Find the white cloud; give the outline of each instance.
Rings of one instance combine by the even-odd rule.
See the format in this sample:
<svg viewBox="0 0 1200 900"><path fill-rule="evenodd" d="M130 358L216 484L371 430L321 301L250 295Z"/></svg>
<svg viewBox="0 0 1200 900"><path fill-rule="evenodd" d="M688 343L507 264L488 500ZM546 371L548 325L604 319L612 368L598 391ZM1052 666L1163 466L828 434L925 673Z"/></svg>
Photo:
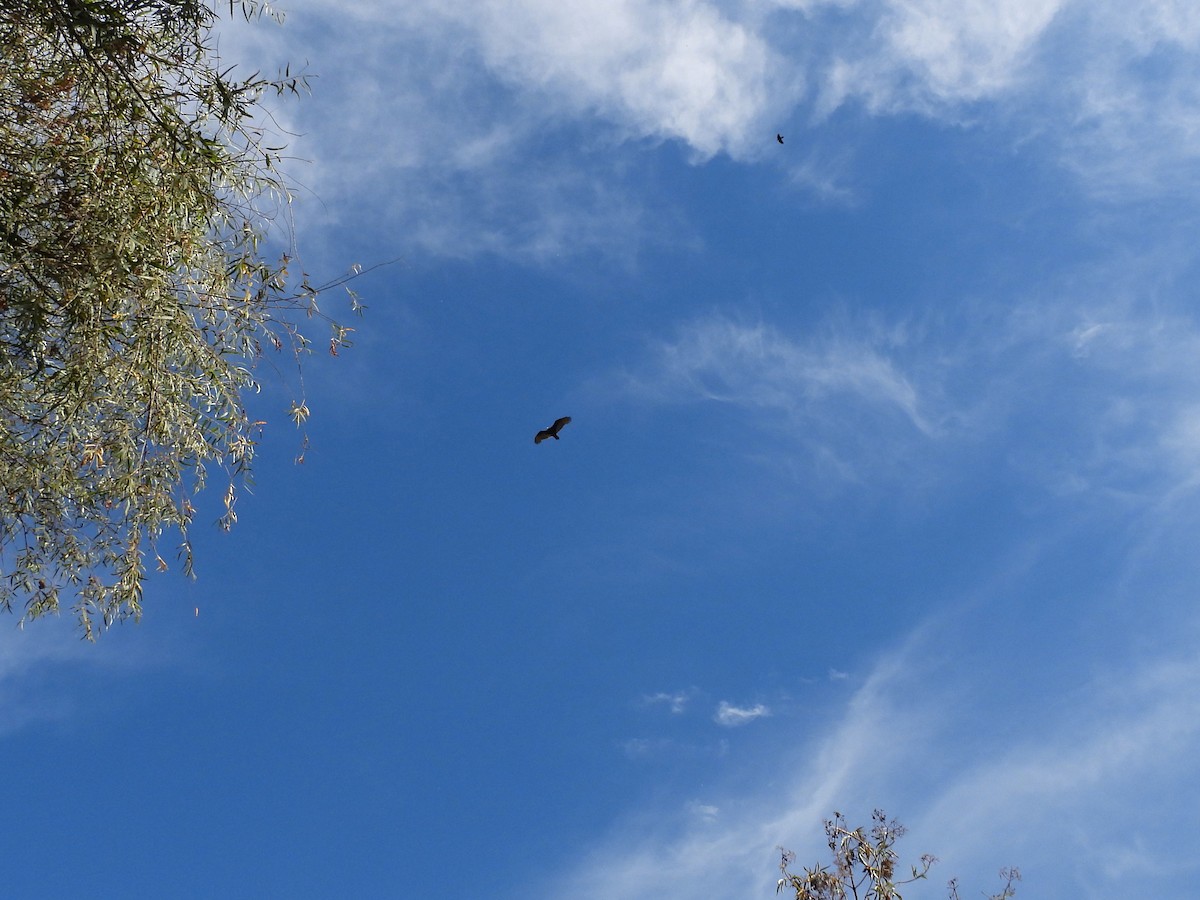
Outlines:
<svg viewBox="0 0 1200 900"><path fill-rule="evenodd" d="M1053 44L1053 53L1043 65L1044 79L1058 82L1043 104L1026 100L1045 115L1036 127L1058 137L1064 163L1082 175L1092 192L1119 201L1134 191L1173 196L1195 192L1200 148L1200 21L1195 4L1168 1L1139 4L1074 4Z"/></svg>
<svg viewBox="0 0 1200 900"><path fill-rule="evenodd" d="M666 704L672 714L681 714L685 711L687 704L693 693L692 691L680 691L682 692L669 693L661 692L643 697L643 702L648 705Z"/></svg>
<svg viewBox="0 0 1200 900"><path fill-rule="evenodd" d="M683 139L704 158L724 150L738 151L760 141L766 112L790 101L796 88L778 75L788 70L766 40L745 24L727 17L718 5L700 0L624 0L560 2L537 0L452 4L452 17L476 30L487 65L508 81L546 94L574 111L595 111L629 128L635 135Z"/></svg>
<svg viewBox="0 0 1200 900"><path fill-rule="evenodd" d="M1063 4L1059 0L916 0L888 3L881 27L896 57L922 76L927 89L939 99L972 100L990 96L1011 88L1021 77L1033 47Z"/></svg>
<svg viewBox="0 0 1200 900"><path fill-rule="evenodd" d="M677 140L696 162L724 153L744 162L769 158L796 188L829 203L853 202L857 192L853 159L861 132L825 130L829 113L848 104L882 117L918 113L936 121L978 124L1027 155L1054 154L1094 191L1119 198L1131 192L1190 192L1200 184L1200 20L1191 2L1124 3L1071 0L899 0L733 4L699 0L506 0L395 3L361 0L332 9L293 9L286 26L225 27L222 54L268 72L284 62L304 63L315 76L313 96L278 108L283 129L299 133L292 150L313 164L291 166L301 190L302 222L349 228L398 252L458 257L500 253L543 264L583 251L631 261L646 242L691 243L687 225L658 197L650 147ZM788 132L788 153L778 153L771 136Z"/></svg>
<svg viewBox="0 0 1200 900"><path fill-rule="evenodd" d="M636 760L651 757L662 753L672 746L672 742L668 739L662 738L658 739L644 738L631 738L620 742L620 749L627 758Z"/></svg>
<svg viewBox="0 0 1200 900"><path fill-rule="evenodd" d="M691 801L686 806L687 811L691 816L700 821L706 823L715 823L718 819L721 810L717 806L696 801Z"/></svg>
<svg viewBox="0 0 1200 900"><path fill-rule="evenodd" d="M643 241L676 245L689 240L686 227L672 228L672 212L645 213L654 196L653 186L629 182L629 154L619 151L627 132L528 82L516 84L505 78L500 59L490 58L484 24L511 18L503 9L415 3L394 9L391 4L362 2L332 11L294 10L286 25L226 26L220 39L225 57L270 72L285 62L308 61L313 93L299 100L271 101L296 160L283 160L292 182L299 185L297 215L306 236L320 225L328 231L353 229L358 246L383 245L383 253L460 258L497 254L543 263L582 252L599 253L622 262L633 259ZM531 16L532 9L512 9L512 17Z"/></svg>
<svg viewBox="0 0 1200 900"><path fill-rule="evenodd" d="M1194 4L1169 0L1138 4L1068 0L886 0L877 4L859 3L848 14L858 26L832 31L833 41L804 43L805 60L797 62L810 72L819 117L854 101L878 115L916 112L937 120L984 125L997 135L1007 133L1024 154L1047 151L1080 176L1090 191L1115 199L1143 193L1195 192L1200 149L1200 20ZM823 22L818 5L803 4L817 23Z"/></svg>
<svg viewBox="0 0 1200 900"><path fill-rule="evenodd" d="M623 740L618 745L621 752L628 759L634 761L650 761L688 759L721 759L729 753L729 744L725 739L704 743L694 743L658 737L636 737Z"/></svg>
<svg viewBox="0 0 1200 900"><path fill-rule="evenodd" d="M725 701L720 701L713 718L716 723L726 727L736 727L745 725L757 719L770 716L770 709L762 703L749 707L737 707Z"/></svg>

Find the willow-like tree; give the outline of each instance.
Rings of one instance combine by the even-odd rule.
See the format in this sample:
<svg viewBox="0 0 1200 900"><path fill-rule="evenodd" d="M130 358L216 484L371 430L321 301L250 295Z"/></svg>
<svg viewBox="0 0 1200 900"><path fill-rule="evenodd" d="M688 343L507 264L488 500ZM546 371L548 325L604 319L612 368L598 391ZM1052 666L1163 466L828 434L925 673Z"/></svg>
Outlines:
<svg viewBox="0 0 1200 900"><path fill-rule="evenodd" d="M777 883L777 893L794 893L795 900L902 900L901 887L926 879L931 868L938 861L931 855L922 855L918 865L911 865L904 871L898 870L898 856L894 845L905 833L905 827L876 809L871 827L851 829L841 813L835 812L833 818L825 821L825 832L833 864L804 868L803 876L790 870L796 856L783 849L780 867L783 876ZM1007 867L999 872L1003 883L999 891L988 896L986 900L1008 900L1016 895L1014 883L1020 879L1019 870ZM948 900L960 900L957 881L953 878L947 885Z"/></svg>
<svg viewBox="0 0 1200 900"><path fill-rule="evenodd" d="M303 354L310 345L296 324L321 312L306 276L289 286L289 255L267 257L264 240L290 198L275 166L281 148L269 146L258 123L265 94L301 91L303 80L283 71L278 78L240 77L220 67L212 43L216 12L203 0L0 0L0 427L0 606L32 619L71 605L85 637L123 618L140 616L146 564L167 568L166 555L191 572L192 497L216 476L224 498L220 526L230 528L263 423L252 419L245 403L263 353ZM254 19L267 10L254 1L231 3L228 12ZM332 322L331 352L348 343L349 329ZM309 413L301 392L290 408L298 425Z"/></svg>

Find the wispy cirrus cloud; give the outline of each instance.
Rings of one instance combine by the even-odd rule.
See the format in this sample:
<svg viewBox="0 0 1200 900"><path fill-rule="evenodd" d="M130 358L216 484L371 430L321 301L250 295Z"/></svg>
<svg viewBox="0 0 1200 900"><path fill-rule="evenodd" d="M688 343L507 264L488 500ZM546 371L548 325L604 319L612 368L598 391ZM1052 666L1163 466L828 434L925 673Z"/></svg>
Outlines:
<svg viewBox="0 0 1200 900"><path fill-rule="evenodd" d="M701 821L707 823L712 823L716 822L720 814L720 808L714 805L702 803L698 801L693 801L686 806L692 816Z"/></svg>
<svg viewBox="0 0 1200 900"><path fill-rule="evenodd" d="M1200 869L1193 861L1181 868L1171 854L1130 838L1168 830L1169 819L1138 823L1126 820L1125 811L1138 808L1147 795L1182 789L1180 782L1193 781L1200 767L1194 762L1200 739L1200 660L1193 652L1161 659L1140 659L1133 667L1095 675L1080 706L1063 712L1047 737L1022 734L999 754L968 767L945 785L912 826L917 837L935 836L943 853L961 859L981 860L997 832L1051 833L1067 824L1064 841L1075 864L1070 874L1086 885L1084 897L1138 891L1137 880L1145 876L1133 857L1139 857L1167 879ZM1052 867L1051 853L1032 839L1015 842L1011 853L1025 856L1027 869ZM1124 861L1106 858L1118 848L1123 851ZM1094 879L1084 873L1094 865L1099 869Z"/></svg>
<svg viewBox="0 0 1200 900"><path fill-rule="evenodd" d="M53 677L73 668L94 670L103 670L136 668L147 663L147 654L140 649L131 653L127 647L121 652L112 645L121 638L115 635L95 645L80 641L71 620L54 618L42 619L22 629L14 617L0 618L0 736L23 728L37 722L60 720L73 714L79 703L77 692L53 685Z"/></svg>
<svg viewBox="0 0 1200 900"><path fill-rule="evenodd" d="M667 896L702 896L723 900L769 894L773 887L778 844L817 835L821 818L829 814L834 803L844 800L843 788L873 757L872 735L890 730L896 735L902 721L918 722L911 701L891 710L890 701L904 694L894 691L893 682L905 670L903 654L885 659L850 702L845 714L805 757L798 785L788 786L786 796L748 797L743 790L728 794L719 789L705 802L722 810L719 820L696 822L691 802L638 814L642 829L634 834L622 825L621 834L598 846L582 866L563 876L543 896L620 897L632 899ZM796 760L785 758L757 761L762 771L797 772ZM889 744L885 756L898 755L907 743L898 741ZM722 766L745 764L735 758L721 760ZM865 780L872 783L883 773L881 768Z"/></svg>
<svg viewBox="0 0 1200 900"><path fill-rule="evenodd" d="M744 410L752 426L804 447L818 467L850 482L864 478L869 467L877 474L891 470L886 458L900 458L916 446L938 439L945 428L937 382L924 383L904 368L907 339L901 328L828 329L814 336L794 338L765 323L746 325L722 316L710 316L683 324L675 338L654 343L644 359L630 365L610 383L615 391L638 402L660 405L716 403Z"/></svg>
<svg viewBox="0 0 1200 900"><path fill-rule="evenodd" d="M1011 664L1011 653L980 666L980 657L952 652L956 642L987 643L968 617L959 614L922 624L901 646L886 654L836 717L813 735L811 719L790 722L791 744L752 759L732 754L721 766L770 774L773 790L750 797L743 787L713 790L703 803L721 810L720 817L696 816L694 800L638 813L641 830L631 834L627 824L597 848L586 864L564 875L547 896L609 897L707 896L722 900L770 893L780 843L798 851L804 864L824 859L819 822L837 809L864 820L874 806L883 806L910 826L901 856L931 852L944 860L934 876L961 876L964 886L990 888L1001 865L1019 864L1028 884L1055 896L1099 897L1144 892L1173 896L1196 874L1194 862L1181 863L1163 841L1196 799L1200 720L1192 698L1199 697L1200 659L1193 650L1158 659L1153 651L1120 660L1076 685L1065 708L1058 691L1027 699L1006 713L991 707L988 697L1000 673L990 666ZM1144 808L1146 793L1162 799L1160 818L1131 820L1129 809ZM989 724L981 726L980 707L991 709Z"/></svg>
<svg viewBox="0 0 1200 900"><path fill-rule="evenodd" d="M837 808L861 819L881 805L911 826L906 849L944 858L940 873L986 891L1000 865L1015 864L1047 895L1088 897L1181 894L1198 868L1169 851L1170 833L1199 800L1200 727L1195 599L1195 498L1200 481L1199 324L1177 295L1177 279L1155 254L1067 275L979 327L864 329L858 339L793 337L775 329L705 319L656 349L632 380L638 397L659 404L721 400L767 418L805 395L793 360L823 359L820 340L860 347L913 393L894 388L862 396L848 388L840 401L894 410L890 428L903 427L927 444L949 442L1008 471L987 473L1039 498L1028 517L1027 558L1011 571L980 572L975 595L950 599L875 662L845 705L831 716L824 706L809 716L794 705L778 710L770 731L782 744L751 760L734 749L720 762L725 771L769 773L770 790L748 796L744 778L704 799L721 810L719 821L698 823L683 803L646 814L653 827L602 842L583 871L565 876L556 895L648 897L668 895L737 898L771 892L776 845L790 846L808 863L823 858L819 822ZM1062 540L1091 544L1104 534L1094 563L1068 578L1055 576ZM904 399L938 428L923 432L904 414ZM1074 538L1080 508L1088 511L1087 537ZM1146 811L1150 796L1158 813L1131 817L1130 810ZM1044 554L1056 562L1044 568L1028 561ZM1072 664L1063 663L1063 645L1070 645ZM1100 502L1079 506L1078 494Z"/></svg>
<svg viewBox="0 0 1200 900"><path fill-rule="evenodd" d="M622 754L628 759L635 762L688 759L692 760L717 759L725 757L729 751L729 743L723 739L707 741L689 741L663 737L634 737L620 741L617 746Z"/></svg>
<svg viewBox="0 0 1200 900"><path fill-rule="evenodd" d="M690 700L694 695L694 690L669 693L663 692L643 696L643 703L650 706L665 705L674 716L684 713Z"/></svg>
<svg viewBox="0 0 1200 900"><path fill-rule="evenodd" d="M1025 447L1013 459L1026 461L1063 492L1097 491L1142 500L1166 497L1200 483L1200 436L1195 398L1200 382L1194 363L1200 350L1200 326L1191 314L1160 302L1151 289L1149 302L1121 297L1033 314L1020 328L1038 328L1056 322L1035 363L1040 381L1053 377L1052 370L1060 371L1061 386L1052 402L1041 402L1038 418L1056 417L1055 431L1062 436L1057 447Z"/></svg>
<svg viewBox="0 0 1200 900"><path fill-rule="evenodd" d="M658 344L645 375L634 372L628 376L629 389L636 394L665 398L696 398L796 413L828 401L841 405L848 400L899 415L917 431L930 436L935 430L915 386L887 353L894 335L823 335L811 341L796 341L766 324L744 325L717 316L686 324L677 340Z"/></svg>
<svg viewBox="0 0 1200 900"><path fill-rule="evenodd" d="M1058 494L1100 493L1120 502L1161 498L1200 482L1200 375L1193 362L1200 357L1200 322L1186 297L1191 272L1186 252L1171 245L1126 253L1111 261L1070 266L1043 282L1020 286L1023 297L985 295L959 306L959 314L914 310L889 317L847 317L836 310L802 329L714 313L681 323L668 337L649 340L644 351L599 383L600 389L622 400L701 415L705 406L723 408L708 429L711 441L725 441L748 459L785 459L823 484L862 483L899 478L920 488L986 462L992 475Z"/></svg>

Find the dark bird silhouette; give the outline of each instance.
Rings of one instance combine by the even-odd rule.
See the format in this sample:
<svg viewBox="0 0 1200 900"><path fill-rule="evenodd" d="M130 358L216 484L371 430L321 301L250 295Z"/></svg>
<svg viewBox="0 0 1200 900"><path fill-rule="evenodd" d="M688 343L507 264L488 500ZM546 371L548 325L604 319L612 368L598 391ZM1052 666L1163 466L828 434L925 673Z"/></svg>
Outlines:
<svg viewBox="0 0 1200 900"><path fill-rule="evenodd" d="M559 440L558 432L567 424L571 422L571 418L568 415L557 419L550 427L540 431L535 435L534 441L536 445L545 440L551 438Z"/></svg>
<svg viewBox="0 0 1200 900"><path fill-rule="evenodd" d="M779 144L784 144L784 139L782 135L777 133L776 137Z"/></svg>

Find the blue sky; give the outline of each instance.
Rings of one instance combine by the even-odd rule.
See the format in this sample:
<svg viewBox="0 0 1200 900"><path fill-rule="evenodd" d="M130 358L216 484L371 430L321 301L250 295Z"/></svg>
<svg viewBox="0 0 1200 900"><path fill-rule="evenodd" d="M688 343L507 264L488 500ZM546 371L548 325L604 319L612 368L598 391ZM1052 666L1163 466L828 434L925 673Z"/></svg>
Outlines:
<svg viewBox="0 0 1200 900"><path fill-rule="evenodd" d="M779 844L811 863L823 858L821 820L837 809L864 823L878 806L909 824L903 855L941 858L923 898L957 874L968 893L995 887L1000 866L1020 866L1023 898L1190 897L1200 868L1189 848L1200 831L1200 551L1200 264L1200 13L1193 2L871 0L356 2L288 7L286 24L225 29L221 55L252 69L307 61L314 93L275 112L293 134L296 226L306 267L318 277L399 257L358 284L368 309L348 354L313 358L306 374L311 449L300 467L284 386L256 398L268 438L234 532L197 531L198 581L168 573L149 582L145 618L84 646L62 620L0 629L0 748L6 761L4 882L12 896L655 898L773 897ZM533 446L534 432L568 414L561 441Z"/></svg>

